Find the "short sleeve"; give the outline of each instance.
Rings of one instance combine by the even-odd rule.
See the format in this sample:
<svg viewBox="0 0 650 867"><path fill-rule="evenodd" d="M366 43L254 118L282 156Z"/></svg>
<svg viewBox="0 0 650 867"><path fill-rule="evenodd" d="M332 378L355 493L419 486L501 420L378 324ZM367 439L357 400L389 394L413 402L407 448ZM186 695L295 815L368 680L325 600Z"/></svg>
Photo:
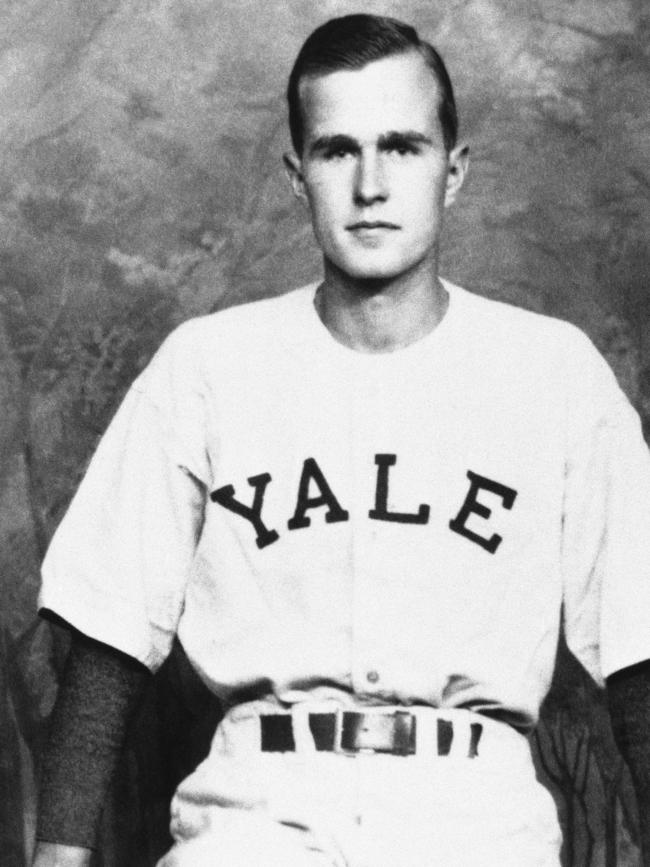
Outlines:
<svg viewBox="0 0 650 867"><path fill-rule="evenodd" d="M151 365L130 389L101 441L70 506L54 536L43 563L39 608L51 610L87 635L115 647L156 670L168 655L183 607L185 589L203 519L209 465L201 444L203 416L200 395L191 378L185 379L181 394L177 385L183 382L183 371L178 369L178 341L173 339L159 351Z"/></svg>
<svg viewBox="0 0 650 867"><path fill-rule="evenodd" d="M600 685L613 672L650 658L650 454L643 438L639 417L619 387L604 359L590 346L579 353L581 359L579 392L569 396L571 423L569 427L563 517L563 540L564 620L568 646Z"/></svg>

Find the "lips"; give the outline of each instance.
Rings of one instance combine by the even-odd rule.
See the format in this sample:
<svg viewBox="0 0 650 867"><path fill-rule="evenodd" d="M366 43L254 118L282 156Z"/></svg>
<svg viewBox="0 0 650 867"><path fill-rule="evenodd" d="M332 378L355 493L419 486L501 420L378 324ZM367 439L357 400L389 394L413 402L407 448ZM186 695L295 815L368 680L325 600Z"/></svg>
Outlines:
<svg viewBox="0 0 650 867"><path fill-rule="evenodd" d="M399 226L390 222L384 221L359 221L346 227L348 231L368 230L379 229L390 229L394 230L399 229Z"/></svg>

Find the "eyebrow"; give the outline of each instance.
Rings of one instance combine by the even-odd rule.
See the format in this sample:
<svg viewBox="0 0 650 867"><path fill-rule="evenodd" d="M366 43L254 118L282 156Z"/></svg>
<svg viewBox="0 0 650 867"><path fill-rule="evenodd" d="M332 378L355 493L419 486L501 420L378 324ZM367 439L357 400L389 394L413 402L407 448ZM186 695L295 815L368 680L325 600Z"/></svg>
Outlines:
<svg viewBox="0 0 650 867"><path fill-rule="evenodd" d="M412 130L400 131L392 130L380 135L377 141L378 148L382 150L399 145L416 145L421 144L432 145L431 138L422 133ZM310 146L309 151L312 155L346 148L357 151L360 147L359 141L353 137L342 134L318 136Z"/></svg>
<svg viewBox="0 0 650 867"><path fill-rule="evenodd" d="M397 144L415 145L420 144L426 144L430 145L433 143L430 137L422 133L411 130L405 131L390 131L380 136L378 142L379 148L393 146Z"/></svg>
<svg viewBox="0 0 650 867"><path fill-rule="evenodd" d="M333 135L324 135L317 138L310 146L309 150L310 154L317 154L344 148L353 149L358 149L359 145L358 141L350 136L339 134Z"/></svg>

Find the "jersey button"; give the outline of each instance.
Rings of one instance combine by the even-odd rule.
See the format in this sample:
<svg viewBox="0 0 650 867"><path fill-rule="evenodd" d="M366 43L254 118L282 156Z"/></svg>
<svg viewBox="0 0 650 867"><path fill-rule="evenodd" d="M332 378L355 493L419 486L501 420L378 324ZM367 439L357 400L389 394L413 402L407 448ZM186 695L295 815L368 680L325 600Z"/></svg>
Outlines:
<svg viewBox="0 0 650 867"><path fill-rule="evenodd" d="M379 673L375 670L370 670L366 675L367 681L373 684L378 683L379 677Z"/></svg>

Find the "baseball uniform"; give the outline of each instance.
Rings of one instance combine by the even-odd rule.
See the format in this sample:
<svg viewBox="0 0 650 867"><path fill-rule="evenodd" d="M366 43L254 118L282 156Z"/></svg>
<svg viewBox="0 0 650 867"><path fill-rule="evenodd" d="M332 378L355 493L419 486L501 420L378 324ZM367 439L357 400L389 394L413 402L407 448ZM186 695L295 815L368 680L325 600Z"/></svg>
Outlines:
<svg viewBox="0 0 650 867"><path fill-rule="evenodd" d="M650 463L636 417L604 361L580 332L569 325L473 295L445 281L451 300L443 321L425 338L395 352L366 355L336 342L313 308L316 285L188 322L174 332L131 388L103 440L44 561L41 603L96 639L114 645L155 670L167 656L175 632L205 683L232 709L206 761L178 791L173 811L176 839L195 841L221 817L268 818L274 834L307 826L314 863L368 863L384 863L423 864L432 847L447 854L446 865L474 863L476 840L488 841L497 827L509 829L521 848L498 842L483 864L557 864L557 826L546 793L537 790L524 733L533 727L552 676L562 606L568 645L596 680L650 656L650 537L647 531ZM419 740L414 755L366 756L359 762L328 752L315 754L302 711L377 707L414 709ZM260 715L291 709L294 743L285 751L269 749L266 778L286 781L281 798L260 781ZM401 825L381 836L399 805L421 827L451 827L396 861ZM337 824L322 792L310 800L296 778L295 762L313 776L314 760L355 821ZM398 801L372 807L373 795L397 780ZM426 765L438 796L418 776L430 740L436 771ZM325 816L336 843L318 844L314 816ZM539 851L513 819L519 814L541 842ZM497 810L481 830L486 803ZM470 786L477 809L464 810ZM494 800L511 791L501 811ZM443 734L456 745L441 751Z"/></svg>

